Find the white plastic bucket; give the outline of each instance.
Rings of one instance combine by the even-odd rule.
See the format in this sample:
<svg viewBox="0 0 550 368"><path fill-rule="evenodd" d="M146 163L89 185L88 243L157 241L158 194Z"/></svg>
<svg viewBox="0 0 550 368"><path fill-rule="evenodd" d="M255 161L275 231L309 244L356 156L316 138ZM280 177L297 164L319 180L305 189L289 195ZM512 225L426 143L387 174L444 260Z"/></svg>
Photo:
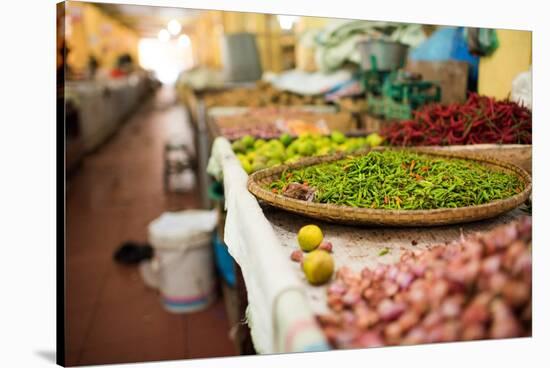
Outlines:
<svg viewBox="0 0 550 368"><path fill-rule="evenodd" d="M183 313L205 309L215 298L215 285L216 287L212 245L212 232L216 226L217 216L216 211L193 210L178 212L166 212L149 225L149 239L155 250L155 256L152 262L147 266L147 272L156 274L156 281L147 283L158 285L164 307L170 312Z"/></svg>

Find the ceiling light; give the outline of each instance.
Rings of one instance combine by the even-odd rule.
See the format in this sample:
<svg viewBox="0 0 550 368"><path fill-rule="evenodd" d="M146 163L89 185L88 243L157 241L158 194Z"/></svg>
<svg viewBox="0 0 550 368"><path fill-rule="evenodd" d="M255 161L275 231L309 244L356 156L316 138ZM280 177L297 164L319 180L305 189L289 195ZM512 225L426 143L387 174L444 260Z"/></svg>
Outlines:
<svg viewBox="0 0 550 368"><path fill-rule="evenodd" d="M167 27L168 31L173 35L178 35L180 32L182 27L180 23L177 20L173 19L168 23Z"/></svg>
<svg viewBox="0 0 550 368"><path fill-rule="evenodd" d="M178 42L180 46L187 47L190 45L190 39L186 34L182 34L178 39Z"/></svg>
<svg viewBox="0 0 550 368"><path fill-rule="evenodd" d="M276 15L279 22L281 29L286 30L291 30L294 24L298 19L298 16Z"/></svg>
<svg viewBox="0 0 550 368"><path fill-rule="evenodd" d="M158 34L158 39L162 42L166 42L170 39L170 35L168 31L165 29L161 29Z"/></svg>

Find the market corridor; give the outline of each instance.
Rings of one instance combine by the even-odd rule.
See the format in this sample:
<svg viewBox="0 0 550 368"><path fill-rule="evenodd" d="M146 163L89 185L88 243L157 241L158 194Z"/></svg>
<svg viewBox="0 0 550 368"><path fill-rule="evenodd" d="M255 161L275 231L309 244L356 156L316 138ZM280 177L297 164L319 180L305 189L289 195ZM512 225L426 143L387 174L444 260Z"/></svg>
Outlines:
<svg viewBox="0 0 550 368"><path fill-rule="evenodd" d="M235 349L226 333L229 329L222 298L205 311L186 315L170 314L164 310L156 292L145 285L137 267L121 267L113 261L113 253L121 243L128 240L147 241L147 224L165 211L195 208L200 204L196 191L185 194L168 194L163 191L162 173L163 167L162 156L166 133L170 124L179 124L180 129L185 129L192 143L192 131L185 109L175 102L175 90L166 87L159 89L154 97L146 100L113 137L96 151L85 158L81 167L67 179L66 206L66 339L67 365L80 365L182 359L235 355Z"/></svg>

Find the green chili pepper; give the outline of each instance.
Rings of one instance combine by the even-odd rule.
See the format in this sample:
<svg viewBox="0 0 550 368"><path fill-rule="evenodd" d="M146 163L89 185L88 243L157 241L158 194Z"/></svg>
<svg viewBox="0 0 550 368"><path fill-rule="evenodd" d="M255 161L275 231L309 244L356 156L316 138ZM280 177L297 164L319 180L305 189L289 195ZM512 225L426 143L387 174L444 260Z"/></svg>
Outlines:
<svg viewBox="0 0 550 368"><path fill-rule="evenodd" d="M282 173L279 180L265 186L283 194L283 189L291 182L306 183L315 190L314 202L369 208L396 209L408 210L419 209L454 208L481 204L511 196L524 189L522 182L514 175L497 171L472 161L453 159L437 158L405 151L386 151L372 151L363 156L345 158L336 162L324 163L300 169L287 170Z"/></svg>
<svg viewBox="0 0 550 368"><path fill-rule="evenodd" d="M383 256L389 253L390 252L389 248L385 247L387 248L383 248L378 254L378 256Z"/></svg>

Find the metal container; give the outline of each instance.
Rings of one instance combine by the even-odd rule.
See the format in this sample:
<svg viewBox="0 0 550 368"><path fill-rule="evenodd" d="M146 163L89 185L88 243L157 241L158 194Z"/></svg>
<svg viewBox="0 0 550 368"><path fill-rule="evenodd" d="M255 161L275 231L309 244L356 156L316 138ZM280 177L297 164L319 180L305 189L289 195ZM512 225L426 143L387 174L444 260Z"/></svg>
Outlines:
<svg viewBox="0 0 550 368"><path fill-rule="evenodd" d="M373 70L373 59L376 60L376 71L390 71L402 68L405 64L408 51L408 45L393 41L377 40L365 40L357 42L356 44L361 56L361 66L363 70Z"/></svg>
<svg viewBox="0 0 550 368"><path fill-rule="evenodd" d="M222 57L225 80L229 82L247 82L259 80L262 75L262 69L255 35L250 33L236 33L224 35L222 41Z"/></svg>

